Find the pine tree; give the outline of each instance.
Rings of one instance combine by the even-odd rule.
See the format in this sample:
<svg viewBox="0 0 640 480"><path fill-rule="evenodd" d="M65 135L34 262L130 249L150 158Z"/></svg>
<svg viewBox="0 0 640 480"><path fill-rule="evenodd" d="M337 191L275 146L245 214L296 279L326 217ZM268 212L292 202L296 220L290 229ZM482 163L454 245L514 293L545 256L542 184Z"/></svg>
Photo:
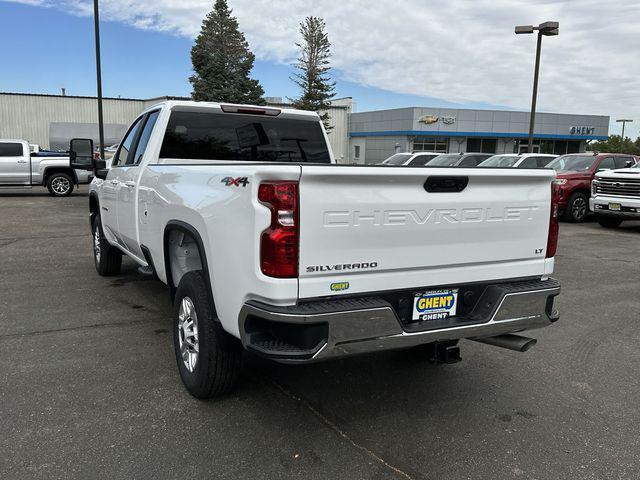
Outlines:
<svg viewBox="0 0 640 480"><path fill-rule="evenodd" d="M231 15L232 11L228 6L226 0L216 0L213 9L203 21L200 33L196 39L191 51L191 57L194 73L189 79L193 87L192 98L199 101L212 101L247 104L264 104L264 91L258 80L251 79L250 75L255 57L250 50L243 33L239 30L237 19Z"/></svg>
<svg viewBox="0 0 640 480"><path fill-rule="evenodd" d="M331 81L329 61L330 57L330 44L325 28L325 22L321 18L309 16L300 25L300 33L302 37L302 43L295 43L301 50L300 56L294 66L300 71L291 78L302 89L302 95L293 101L294 108L321 112L321 118L327 130L329 130L329 116L326 111L330 105L330 101L335 95L335 82Z"/></svg>

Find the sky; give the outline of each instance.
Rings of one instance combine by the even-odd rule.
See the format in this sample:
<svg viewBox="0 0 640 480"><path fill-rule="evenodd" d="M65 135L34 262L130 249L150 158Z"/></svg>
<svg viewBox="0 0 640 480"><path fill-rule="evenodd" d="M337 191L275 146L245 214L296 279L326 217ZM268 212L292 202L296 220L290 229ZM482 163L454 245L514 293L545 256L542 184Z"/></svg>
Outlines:
<svg viewBox="0 0 640 480"><path fill-rule="evenodd" d="M640 2L633 0L608 1L578 0L228 0L257 59L251 76L260 80L267 96L294 97L299 93L290 78L297 53L298 25L308 14L324 17L332 47L333 76L337 83L337 96L353 96L358 111L411 106L530 109L535 43L535 35L514 35L514 25L556 20L560 22L560 36L543 38L538 111L610 115L612 122L609 133L621 133L617 118L635 119L624 132L635 139L640 125L640 62L636 62L640 46L637 21L640 17ZM100 0L103 95L142 98L168 95L189 96L190 49L206 12L212 8L213 0ZM40 93L58 93L63 86L70 95L96 95L92 11L92 0L0 0L0 91Z"/></svg>

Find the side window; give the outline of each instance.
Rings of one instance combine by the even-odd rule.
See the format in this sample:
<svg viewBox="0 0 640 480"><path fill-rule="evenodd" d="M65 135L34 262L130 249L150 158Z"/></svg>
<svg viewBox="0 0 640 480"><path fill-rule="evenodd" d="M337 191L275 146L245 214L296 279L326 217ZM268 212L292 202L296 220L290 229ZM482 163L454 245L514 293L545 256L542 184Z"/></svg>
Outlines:
<svg viewBox="0 0 640 480"><path fill-rule="evenodd" d="M135 138L140 126L142 117L139 117L130 128L123 140L117 152L112 161L112 166L124 165L127 160L133 141Z"/></svg>
<svg viewBox="0 0 640 480"><path fill-rule="evenodd" d="M538 157L536 158L537 162L537 166L538 168L542 168L546 167L546 165L550 163L553 159L552 157Z"/></svg>
<svg viewBox="0 0 640 480"><path fill-rule="evenodd" d="M134 155L130 155L126 162L127 165L138 165L142 159L150 138L153 129L159 115L159 111L155 111L148 114L138 141Z"/></svg>
<svg viewBox="0 0 640 480"><path fill-rule="evenodd" d="M620 156L618 157L614 157L615 168L619 169L624 168L626 167L628 162L635 163L632 157L624 156Z"/></svg>
<svg viewBox="0 0 640 480"><path fill-rule="evenodd" d="M528 157L517 167L520 168L536 168L537 166L536 157Z"/></svg>
<svg viewBox="0 0 640 480"><path fill-rule="evenodd" d="M612 157L607 157L603 159L598 167L598 170L605 170L612 169L616 168L614 158Z"/></svg>
<svg viewBox="0 0 640 480"><path fill-rule="evenodd" d="M477 157L475 156L468 156L460 161L459 166L462 167L468 167L477 165Z"/></svg>
<svg viewBox="0 0 640 480"><path fill-rule="evenodd" d="M19 143L0 143L0 157L14 157L23 156L23 145Z"/></svg>
<svg viewBox="0 0 640 480"><path fill-rule="evenodd" d="M408 166L421 166L425 165L426 160L427 162L428 157L424 155L419 155L415 157L409 162Z"/></svg>

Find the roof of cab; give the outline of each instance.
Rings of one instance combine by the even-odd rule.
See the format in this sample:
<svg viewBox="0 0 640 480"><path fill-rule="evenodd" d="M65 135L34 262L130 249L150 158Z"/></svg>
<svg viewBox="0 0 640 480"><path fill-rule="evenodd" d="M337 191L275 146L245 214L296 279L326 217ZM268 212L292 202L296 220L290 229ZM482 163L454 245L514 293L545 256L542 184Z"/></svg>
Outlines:
<svg viewBox="0 0 640 480"><path fill-rule="evenodd" d="M221 106L225 106L242 107L254 109L260 109L279 110L281 114L284 114L289 117L293 116L306 117L313 117L313 119L320 119L317 113L312 111L300 110L289 108L285 108L266 106L217 102L208 102L173 100L168 100L151 106L146 109L145 112L163 107L172 110L177 107L187 109L213 109L211 110L221 111Z"/></svg>

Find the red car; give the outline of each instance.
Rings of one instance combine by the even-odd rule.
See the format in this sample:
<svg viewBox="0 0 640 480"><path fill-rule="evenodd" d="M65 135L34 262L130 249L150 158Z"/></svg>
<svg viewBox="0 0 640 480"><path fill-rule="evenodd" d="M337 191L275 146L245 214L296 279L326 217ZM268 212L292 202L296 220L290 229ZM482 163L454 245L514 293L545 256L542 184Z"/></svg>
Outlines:
<svg viewBox="0 0 640 480"><path fill-rule="evenodd" d="M625 168L634 165L638 162L638 158L632 155L612 153L587 152L572 154L562 155L548 164L546 168L551 168L557 171L557 177L554 181L555 194L557 194L559 213L564 220L575 223L583 222L588 214L591 189L591 183L597 171Z"/></svg>

